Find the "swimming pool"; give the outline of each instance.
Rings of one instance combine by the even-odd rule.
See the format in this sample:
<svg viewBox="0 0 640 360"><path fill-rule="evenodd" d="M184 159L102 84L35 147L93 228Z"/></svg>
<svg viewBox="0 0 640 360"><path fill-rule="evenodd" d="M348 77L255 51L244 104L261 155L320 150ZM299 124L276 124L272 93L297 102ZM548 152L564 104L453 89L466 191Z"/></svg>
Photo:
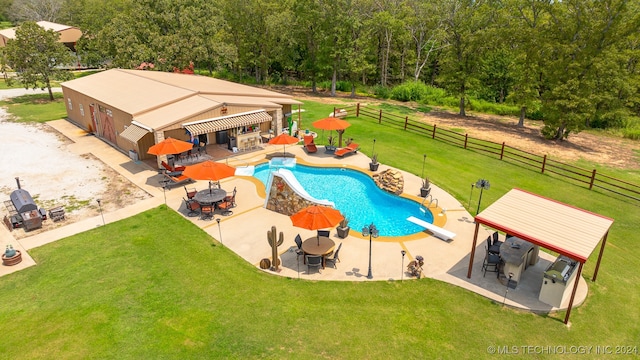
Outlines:
<svg viewBox="0 0 640 360"><path fill-rule="evenodd" d="M403 236L423 231L423 228L406 220L410 215L433 224L433 216L431 212L422 212L417 202L394 195L380 189L369 176L358 171L340 168L326 168L314 167L297 164L285 167L291 171L299 182L310 195L318 199L327 199L335 203L335 208L341 211L349 220L349 226L356 231L371 223L375 224L381 236ZM266 186L271 170L269 162L255 167L254 177L258 178Z"/></svg>

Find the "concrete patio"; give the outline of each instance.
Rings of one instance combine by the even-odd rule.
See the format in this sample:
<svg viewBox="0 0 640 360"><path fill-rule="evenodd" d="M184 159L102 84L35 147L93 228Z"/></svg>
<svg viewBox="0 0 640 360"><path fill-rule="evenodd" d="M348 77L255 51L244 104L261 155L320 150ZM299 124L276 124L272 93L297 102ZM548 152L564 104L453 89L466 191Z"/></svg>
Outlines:
<svg viewBox="0 0 640 360"><path fill-rule="evenodd" d="M528 268L516 289L510 289L505 299L506 286L492 273L483 274L481 270L484 253L483 239L492 233L493 229L480 228L477 252L471 278L466 278L475 225L472 217L460 202L433 183L431 194L439 200L439 206L446 209L446 224L442 227L457 234L453 241L446 242L425 232L403 237L379 237L372 242L372 280L367 279L369 255L369 238L363 238L355 228L346 239L338 239L335 230L330 234L336 245L343 243L337 268L313 269L309 273L296 254L294 239L298 233L304 240L317 232L294 227L289 217L264 209L265 190L263 185L254 177L236 176L221 181L222 187L228 191L237 188L236 206L231 216L216 216L221 222L202 220L198 217L188 217L183 200L185 193L181 186L165 192L158 184L161 177L155 168L144 162L134 162L125 155L96 137L88 136L79 128L63 119L47 123L73 141L67 150L78 153L91 153L107 165L150 194L151 198L113 212L103 214L105 222L110 223L158 206L166 202L168 207L177 211L252 265L259 267L260 259L271 258L271 249L267 242L266 232L274 226L284 234L284 243L279 249L282 265L278 272L264 270L265 274L318 281L389 281L414 279L405 274L407 264L418 255L423 256L425 262L423 275L461 287L500 303L517 308L539 312L559 310L538 300L544 269L556 259L554 255L541 251L539 263ZM0 266L0 276L20 270L35 264L27 250L103 225L99 216L74 223L16 241L6 227L0 227L0 244L11 244L22 253L23 261L16 266ZM322 148L312 155L306 154L301 145L286 147L287 152L296 156L299 163L320 165L347 166L372 174L368 169L369 157L360 153L341 158L326 154ZM261 163L270 154L282 151L282 147L263 144L259 149L235 154L220 146L211 145L207 152L215 159L226 159L229 165L237 167ZM419 201L420 177L402 171L405 195ZM588 293L586 281L581 277L573 306L582 304ZM209 186L205 180L188 186L200 190ZM382 163L379 172L390 168ZM403 260L400 250L407 251ZM568 298L561 308L567 308Z"/></svg>

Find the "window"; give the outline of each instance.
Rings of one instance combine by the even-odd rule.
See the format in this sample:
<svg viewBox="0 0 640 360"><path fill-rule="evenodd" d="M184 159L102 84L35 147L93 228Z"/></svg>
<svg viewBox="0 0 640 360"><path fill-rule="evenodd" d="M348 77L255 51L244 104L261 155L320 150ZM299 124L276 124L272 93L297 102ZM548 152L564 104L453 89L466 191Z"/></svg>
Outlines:
<svg viewBox="0 0 640 360"><path fill-rule="evenodd" d="M69 110L73 110L72 102L70 98L66 99L68 100L68 104Z"/></svg>
<svg viewBox="0 0 640 360"><path fill-rule="evenodd" d="M82 117L84 117L84 112L83 105L81 104L79 104L79 110Z"/></svg>

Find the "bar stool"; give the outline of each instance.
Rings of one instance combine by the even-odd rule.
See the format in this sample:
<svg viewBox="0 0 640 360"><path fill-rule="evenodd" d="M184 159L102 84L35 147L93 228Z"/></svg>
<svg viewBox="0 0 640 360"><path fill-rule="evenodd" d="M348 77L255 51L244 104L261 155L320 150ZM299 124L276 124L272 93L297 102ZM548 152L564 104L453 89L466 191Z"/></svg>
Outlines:
<svg viewBox="0 0 640 360"><path fill-rule="evenodd" d="M247 149L247 141L246 139L242 139L241 141L240 139L240 148L242 151L246 151Z"/></svg>
<svg viewBox="0 0 640 360"><path fill-rule="evenodd" d="M250 148L253 150L256 146L256 139L254 138L250 138L249 141Z"/></svg>

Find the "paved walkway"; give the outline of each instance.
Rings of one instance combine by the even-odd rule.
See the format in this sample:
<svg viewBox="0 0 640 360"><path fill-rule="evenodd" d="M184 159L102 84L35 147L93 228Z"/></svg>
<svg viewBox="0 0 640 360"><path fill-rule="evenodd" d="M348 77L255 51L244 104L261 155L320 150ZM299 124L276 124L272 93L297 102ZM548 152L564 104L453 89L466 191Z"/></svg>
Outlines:
<svg viewBox="0 0 640 360"><path fill-rule="evenodd" d="M271 257L271 249L267 242L266 233L273 225L284 234L285 242L279 249L282 265L279 272L263 271L273 275L313 280L357 281L409 280L405 270L409 261L421 254L425 260L424 275L462 287L498 302L514 307L543 312L557 309L538 301L543 271L556 257L541 251L541 260L525 272L517 289L510 289L505 300L505 286L491 272L484 278L481 269L485 243L479 241L471 279L466 277L474 229L473 218L459 201L433 184L431 194L438 199L439 206L446 209L446 223L443 227L457 234L453 241L445 242L424 232L405 237L379 237L372 242L372 280L367 279L370 240L353 231L346 239L338 239L334 230L331 234L336 243L343 243L337 268L328 267L318 272L315 268L308 274L307 267L296 257L294 238L299 233L303 239L313 236L316 232L293 227L288 216L275 213L264 208L265 194L264 186L252 177L236 176L220 181L226 190L237 188L237 207L233 209L233 215L221 218L220 223L187 217L191 221L247 261L257 267L261 259ZM165 192L157 185L159 178L156 170L142 162L133 162L125 155L94 136L86 136L85 132L64 119L47 123L72 140L69 150L80 153L91 153L135 184L149 193L151 198L111 213L104 213L105 222L110 223L158 206L166 201L168 206L186 217L186 210L182 199L185 195L182 186ZM35 264L28 254L28 250L102 225L102 218L98 216L16 241L5 227L0 227L0 243L13 245L23 253L23 262L15 266L0 266L0 276ZM339 159L319 151L310 155L306 154L301 146L289 146L286 151L295 155L298 161L311 164L358 167L368 174L369 157L359 153ZM263 162L266 155L281 150L279 146L262 145L264 149L232 155L227 161L231 166L241 166ZM405 194L418 200L421 178L402 171L405 182ZM581 278L574 305L582 304L587 294L586 282ZM493 230L480 227L479 240L486 238ZM206 180L190 185L202 190L208 186ZM403 260L400 250L404 250L408 253ZM381 163L379 171L390 168ZM568 305L567 298L562 308Z"/></svg>

